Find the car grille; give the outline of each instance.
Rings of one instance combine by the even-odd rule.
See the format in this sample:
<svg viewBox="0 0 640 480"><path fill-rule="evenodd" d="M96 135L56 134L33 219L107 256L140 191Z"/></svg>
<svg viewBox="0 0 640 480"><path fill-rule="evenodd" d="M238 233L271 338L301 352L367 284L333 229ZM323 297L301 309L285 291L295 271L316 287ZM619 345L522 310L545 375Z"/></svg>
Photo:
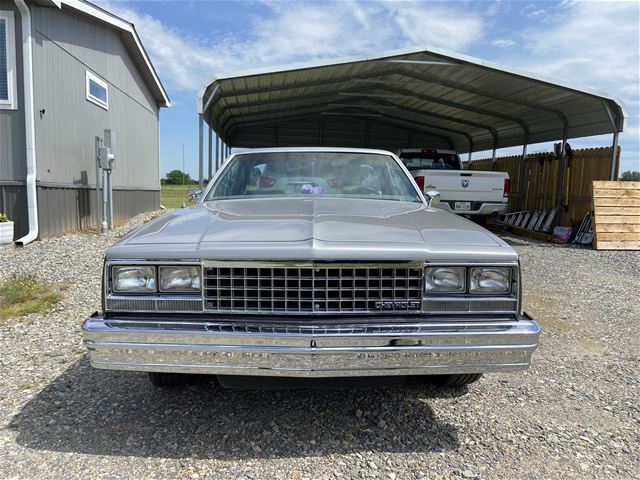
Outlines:
<svg viewBox="0 0 640 480"><path fill-rule="evenodd" d="M257 264L217 263L206 265L204 272L205 310L214 312L307 313L360 313L364 312L395 313L420 312L422 296L422 264L337 264L333 263L295 264L277 264L263 263Z"/></svg>

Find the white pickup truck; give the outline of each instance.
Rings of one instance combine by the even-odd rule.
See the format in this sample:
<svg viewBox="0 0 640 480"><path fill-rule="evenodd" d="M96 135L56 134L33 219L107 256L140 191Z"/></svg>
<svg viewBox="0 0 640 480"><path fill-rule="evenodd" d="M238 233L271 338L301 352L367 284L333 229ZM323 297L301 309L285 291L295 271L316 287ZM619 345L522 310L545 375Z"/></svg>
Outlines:
<svg viewBox="0 0 640 480"><path fill-rule="evenodd" d="M437 190L440 194L439 208L460 214L486 216L506 213L508 209L508 199L510 188L510 178L506 172L494 171L464 170L462 162L457 152L451 150L429 149L401 149L397 154L405 165L422 191Z"/></svg>

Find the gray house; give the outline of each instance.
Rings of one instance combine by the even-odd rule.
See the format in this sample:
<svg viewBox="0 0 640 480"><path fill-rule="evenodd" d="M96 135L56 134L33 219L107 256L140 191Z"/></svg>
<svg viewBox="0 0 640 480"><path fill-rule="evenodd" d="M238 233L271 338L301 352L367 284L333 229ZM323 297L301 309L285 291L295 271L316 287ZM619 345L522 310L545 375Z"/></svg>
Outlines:
<svg viewBox="0 0 640 480"><path fill-rule="evenodd" d="M0 0L0 212L5 212L15 223L15 238L23 245L37 238L95 226L96 194L95 138L108 128L117 134L117 166L112 175L114 218L123 220L141 212L159 208L159 108L169 106L169 99L132 24L86 1Z"/></svg>

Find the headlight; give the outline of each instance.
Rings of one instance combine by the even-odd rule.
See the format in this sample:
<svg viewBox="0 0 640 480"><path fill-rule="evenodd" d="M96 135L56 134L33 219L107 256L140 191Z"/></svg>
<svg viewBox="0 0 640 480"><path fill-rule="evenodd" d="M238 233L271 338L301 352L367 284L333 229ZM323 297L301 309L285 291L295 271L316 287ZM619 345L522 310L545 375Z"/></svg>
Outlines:
<svg viewBox="0 0 640 480"><path fill-rule="evenodd" d="M470 269L470 284L469 293L482 294L489 294L493 293L502 294L509 293L511 289L511 268L501 267L479 267Z"/></svg>
<svg viewBox="0 0 640 480"><path fill-rule="evenodd" d="M201 288L201 281L200 268L196 266L159 266L159 283L161 292L199 292Z"/></svg>
<svg viewBox="0 0 640 480"><path fill-rule="evenodd" d="M460 293L465 291L465 267L427 267L425 270L425 291L428 293L437 292Z"/></svg>
<svg viewBox="0 0 640 480"><path fill-rule="evenodd" d="M156 291L156 282L155 267L151 266L112 266L112 279L113 291L119 293L152 293Z"/></svg>

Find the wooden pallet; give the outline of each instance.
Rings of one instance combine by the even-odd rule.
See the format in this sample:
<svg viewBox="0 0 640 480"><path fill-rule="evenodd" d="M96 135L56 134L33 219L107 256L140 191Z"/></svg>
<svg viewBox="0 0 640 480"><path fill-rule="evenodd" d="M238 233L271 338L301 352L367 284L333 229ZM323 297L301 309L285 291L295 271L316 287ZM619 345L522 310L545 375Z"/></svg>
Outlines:
<svg viewBox="0 0 640 480"><path fill-rule="evenodd" d="M593 188L592 202L595 237L594 242L594 248L601 250L640 250L640 182L604 181L593 181Z"/></svg>

